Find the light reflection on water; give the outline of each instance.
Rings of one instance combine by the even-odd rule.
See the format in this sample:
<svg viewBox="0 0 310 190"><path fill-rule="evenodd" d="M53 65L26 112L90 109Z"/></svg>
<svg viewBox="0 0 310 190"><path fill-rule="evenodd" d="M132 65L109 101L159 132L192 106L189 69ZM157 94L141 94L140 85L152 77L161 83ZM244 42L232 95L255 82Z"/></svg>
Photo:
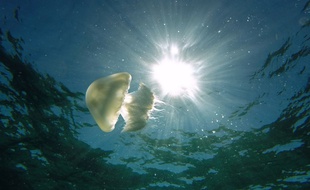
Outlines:
<svg viewBox="0 0 310 190"><path fill-rule="evenodd" d="M19 23L8 16L2 30L9 29L14 35L22 36L25 42L23 53L32 60L39 71L48 73L71 89L84 92L90 82L97 78L121 71L131 72L133 76L133 90L141 81L149 84L158 95L159 101L146 129L136 133L120 133L125 121L120 119L113 133L102 133L87 114L81 113L80 124L87 123L91 126L80 129L79 139L88 143L93 147L113 152L104 158L107 167L122 166L130 170L132 175L142 176L147 183L141 182L141 188L150 188L169 187L188 188L195 184L197 188L225 188L229 187L254 189L261 188L303 187L309 178L307 155L309 116L309 34L309 7L303 10L305 2L283 4L279 1L271 2L245 2L236 9L236 2L226 2L192 3L180 2L141 3L111 2L105 3L93 2L87 7L78 3L66 4L59 9L56 4L50 3L48 11L44 8L33 10L41 17L29 17L33 13L24 11L28 9L30 5L20 5ZM151 68L162 56L162 52L175 43L178 44L179 52L174 49L173 54L179 54L181 58L196 66L199 90L189 98L183 97L177 98L160 96L160 88L151 77ZM54 163L42 148L30 148L24 143L22 151L29 151L29 155L39 162ZM24 171L33 169L28 161L18 162L13 166ZM24 127L17 133L24 136L30 130ZM3 85L9 85L8 81L13 79L3 77ZM60 115L59 105L50 109ZM2 112L10 112L9 108L3 108ZM54 9L63 14L52 14ZM4 125L8 125L9 119L3 120ZM42 21L50 18L48 24ZM2 73L9 72L1 68ZM6 48L10 53L13 48ZM82 107L84 102L79 100ZM12 116L7 113L6 118ZM130 177L123 180L130 181ZM1 99L7 98L4 94ZM2 44L7 46L7 41Z"/></svg>

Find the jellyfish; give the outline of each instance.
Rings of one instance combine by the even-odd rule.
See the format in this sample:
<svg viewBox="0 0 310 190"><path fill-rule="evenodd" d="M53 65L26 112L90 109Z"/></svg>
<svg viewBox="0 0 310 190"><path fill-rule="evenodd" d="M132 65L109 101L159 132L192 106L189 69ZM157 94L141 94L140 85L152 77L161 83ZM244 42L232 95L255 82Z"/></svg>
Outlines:
<svg viewBox="0 0 310 190"><path fill-rule="evenodd" d="M145 127L149 118L150 113L153 109L155 100L154 95L150 89L142 83L140 85L137 91L131 93L127 93L130 87L131 78L132 78L130 74L126 72L121 73L117 73L103 78L98 79L91 83L86 92L86 104L90 112L100 129L105 132L111 132L115 127L116 122L118 121L119 115L121 115L126 123L122 131L123 132L137 131Z"/></svg>

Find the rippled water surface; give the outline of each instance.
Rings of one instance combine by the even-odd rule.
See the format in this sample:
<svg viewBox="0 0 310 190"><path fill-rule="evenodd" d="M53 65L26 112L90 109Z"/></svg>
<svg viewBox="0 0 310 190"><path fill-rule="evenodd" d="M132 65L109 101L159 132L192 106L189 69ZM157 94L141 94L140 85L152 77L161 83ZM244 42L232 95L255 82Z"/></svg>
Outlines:
<svg viewBox="0 0 310 190"><path fill-rule="evenodd" d="M0 89L1 115L0 130L0 189L239 189L310 189L310 66L310 1L305 0L243 1L214 0L202 1L179 0L175 1L120 1L116 0L78 1L0 1L0 32ZM146 127L136 132L121 132L126 121L120 116L114 130L108 133L101 131L93 119L85 103L85 91L94 80L119 72L129 72L132 77L129 93L137 90L140 83L144 83L155 95L155 107L151 113Z"/></svg>

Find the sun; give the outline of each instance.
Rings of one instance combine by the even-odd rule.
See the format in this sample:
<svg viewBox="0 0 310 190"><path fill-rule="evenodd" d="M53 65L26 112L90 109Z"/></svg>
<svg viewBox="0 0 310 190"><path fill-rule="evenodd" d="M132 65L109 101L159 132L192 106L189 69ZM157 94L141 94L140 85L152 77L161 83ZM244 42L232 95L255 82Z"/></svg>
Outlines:
<svg viewBox="0 0 310 190"><path fill-rule="evenodd" d="M175 46L171 46L169 53L153 66L152 71L153 77L159 84L164 95L175 96L173 97L180 96L190 96L195 93L198 88L194 70L190 63L187 63L179 59L179 49Z"/></svg>

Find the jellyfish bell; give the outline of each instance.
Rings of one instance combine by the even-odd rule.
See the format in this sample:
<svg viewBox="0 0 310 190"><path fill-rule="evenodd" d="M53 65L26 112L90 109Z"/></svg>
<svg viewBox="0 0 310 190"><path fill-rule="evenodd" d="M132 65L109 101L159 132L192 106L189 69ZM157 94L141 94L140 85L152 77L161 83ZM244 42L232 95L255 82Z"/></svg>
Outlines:
<svg viewBox="0 0 310 190"><path fill-rule="evenodd" d="M131 74L124 72L123 73L119 73L95 80L88 88L86 92L86 104L91 114L98 125L104 132L109 132L113 130L120 114L120 110L126 95L128 91L131 80Z"/></svg>
<svg viewBox="0 0 310 190"><path fill-rule="evenodd" d="M138 90L134 92L128 94L129 89L131 80L131 74L124 72L122 73L117 73L94 81L88 88L86 92L86 104L91 114L98 125L104 132L111 132L115 127L115 125L120 115L125 119L126 124L122 132L127 132L140 130L146 126L150 113L154 106L155 99L153 94L150 89L141 83Z"/></svg>

